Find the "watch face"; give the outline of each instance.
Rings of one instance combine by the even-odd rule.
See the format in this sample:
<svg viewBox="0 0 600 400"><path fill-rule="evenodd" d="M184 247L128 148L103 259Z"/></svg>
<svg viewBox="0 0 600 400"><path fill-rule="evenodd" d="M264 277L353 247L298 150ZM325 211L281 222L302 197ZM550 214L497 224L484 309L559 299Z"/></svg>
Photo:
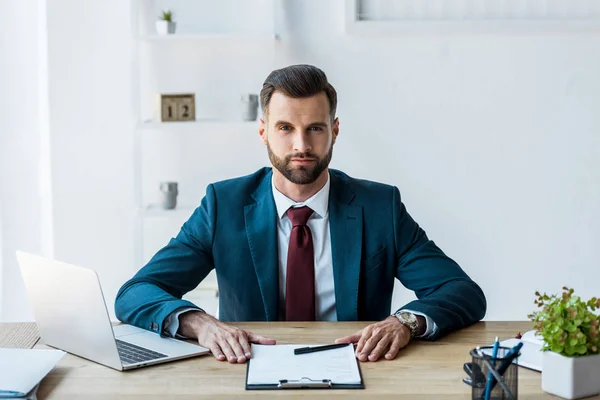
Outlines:
<svg viewBox="0 0 600 400"><path fill-rule="evenodd" d="M407 312L401 312L400 315L404 321L405 320L408 323L412 323L416 322L416 317L414 314Z"/></svg>

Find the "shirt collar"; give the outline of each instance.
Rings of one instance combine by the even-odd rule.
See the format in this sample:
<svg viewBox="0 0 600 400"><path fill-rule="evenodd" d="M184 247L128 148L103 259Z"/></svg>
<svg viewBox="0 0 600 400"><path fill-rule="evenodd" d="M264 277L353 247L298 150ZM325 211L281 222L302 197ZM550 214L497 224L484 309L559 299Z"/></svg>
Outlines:
<svg viewBox="0 0 600 400"><path fill-rule="evenodd" d="M288 209L293 206L297 207L304 206L308 206L321 218L325 217L328 211L330 184L330 177L328 172L326 184L318 192L304 202L296 202L286 196L276 189L273 178L271 180L272 190L278 216L281 220L285 216Z"/></svg>

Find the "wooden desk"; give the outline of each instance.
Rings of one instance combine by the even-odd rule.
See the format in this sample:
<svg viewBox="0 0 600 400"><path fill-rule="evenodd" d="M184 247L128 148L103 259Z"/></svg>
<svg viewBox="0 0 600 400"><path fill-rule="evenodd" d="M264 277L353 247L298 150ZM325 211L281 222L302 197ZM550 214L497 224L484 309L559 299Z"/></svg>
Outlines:
<svg viewBox="0 0 600 400"><path fill-rule="evenodd" d="M342 398L359 397L369 399L375 396L399 399L426 398L444 399L469 398L471 388L461 381L466 376L462 368L463 363L470 360L469 351L476 345L492 343L495 336L505 339L532 328L529 322L488 322L478 324L447 336L435 342L416 342L400 352L396 360L360 363L366 386L366 390L316 390L248 391L244 389L246 364L232 364L217 361L210 355L124 372L120 372L68 354L43 381L37 394L40 399L97 398L108 399L119 398L170 399L206 397L231 398L241 396L260 398L271 396L305 397L309 398L331 396ZM280 344L293 343L330 343L335 339L354 332L368 324L359 322L273 323L255 323L235 323L238 327L276 339ZM519 368L519 394L521 399L557 398L541 391L541 373Z"/></svg>

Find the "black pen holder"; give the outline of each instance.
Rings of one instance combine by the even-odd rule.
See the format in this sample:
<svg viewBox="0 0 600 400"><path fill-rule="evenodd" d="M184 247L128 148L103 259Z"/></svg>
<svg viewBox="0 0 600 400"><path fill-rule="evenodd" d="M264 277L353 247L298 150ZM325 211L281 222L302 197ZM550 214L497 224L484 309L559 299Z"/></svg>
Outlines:
<svg viewBox="0 0 600 400"><path fill-rule="evenodd" d="M486 391L489 390L489 395L488 399L492 400L507 399L517 400L518 396L518 358L514 358L513 362L506 356L511 349L506 347L499 347L496 358L492 358L493 350L493 346L486 346L471 350L470 354L472 358L472 369L474 370L472 384L472 399L486 400Z"/></svg>

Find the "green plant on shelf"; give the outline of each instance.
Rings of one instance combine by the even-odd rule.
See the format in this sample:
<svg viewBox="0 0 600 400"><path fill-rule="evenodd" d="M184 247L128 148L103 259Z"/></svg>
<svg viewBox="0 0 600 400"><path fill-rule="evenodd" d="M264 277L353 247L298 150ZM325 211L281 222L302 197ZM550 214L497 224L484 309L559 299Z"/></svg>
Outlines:
<svg viewBox="0 0 600 400"><path fill-rule="evenodd" d="M159 20L163 20L169 22L173 22L172 18L173 16L173 14L171 10L163 10L159 16Z"/></svg>
<svg viewBox="0 0 600 400"><path fill-rule="evenodd" d="M542 350L554 352L569 357L593 355L600 353L600 317L593 312L600 308L600 299L594 297L585 302L578 296L574 295L574 288L563 287L564 292L560 296L555 294L551 295L536 293L537 298L534 302L541 310L534 312L528 316L534 323L535 328L543 338L545 343Z"/></svg>

